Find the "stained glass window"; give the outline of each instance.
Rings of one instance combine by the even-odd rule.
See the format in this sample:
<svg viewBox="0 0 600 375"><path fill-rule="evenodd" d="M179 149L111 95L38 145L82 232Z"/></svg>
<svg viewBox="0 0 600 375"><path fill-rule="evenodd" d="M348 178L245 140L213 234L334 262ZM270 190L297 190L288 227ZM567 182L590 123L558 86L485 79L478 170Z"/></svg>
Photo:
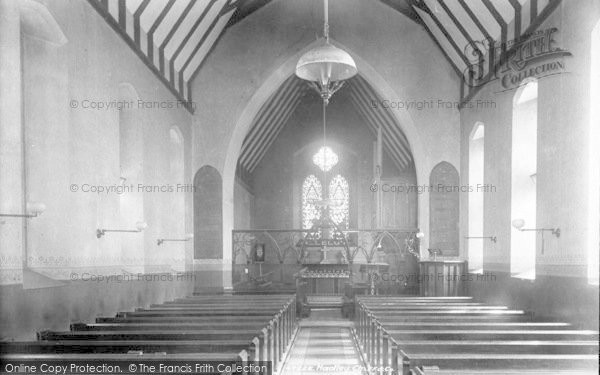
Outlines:
<svg viewBox="0 0 600 375"><path fill-rule="evenodd" d="M313 156L313 163L318 166L321 170L326 172L332 169L338 162L338 157L329 147L325 146L320 148L318 152Z"/></svg>
<svg viewBox="0 0 600 375"><path fill-rule="evenodd" d="M338 174L330 181L328 192L329 194L329 199L331 204L329 208L330 217L334 223L335 223L342 229L348 229L349 213L349 185L346 179L342 176Z"/></svg>
<svg viewBox="0 0 600 375"><path fill-rule="evenodd" d="M320 212L319 208L316 204L317 202L322 200L322 185L318 178L314 175L310 175L305 178L302 187L302 223L303 229L310 229L313 225L313 221L320 218Z"/></svg>

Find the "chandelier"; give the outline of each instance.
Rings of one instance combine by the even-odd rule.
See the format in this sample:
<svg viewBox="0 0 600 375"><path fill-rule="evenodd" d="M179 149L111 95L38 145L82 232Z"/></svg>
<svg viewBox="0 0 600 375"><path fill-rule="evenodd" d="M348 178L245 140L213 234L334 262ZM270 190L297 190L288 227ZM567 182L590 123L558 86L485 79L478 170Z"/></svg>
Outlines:
<svg viewBox="0 0 600 375"><path fill-rule="evenodd" d="M328 146L322 146L316 154L314 154L312 159L314 164L319 167L322 171L327 172L331 170L338 162L338 157Z"/></svg>
<svg viewBox="0 0 600 375"><path fill-rule="evenodd" d="M296 75L303 80L309 81L311 86L318 92L326 105L333 94L343 85L343 81L352 77L357 73L357 67L352 57L345 51L330 44L329 39L328 6L328 0L324 0L324 44L312 49L304 54L299 60L296 66Z"/></svg>

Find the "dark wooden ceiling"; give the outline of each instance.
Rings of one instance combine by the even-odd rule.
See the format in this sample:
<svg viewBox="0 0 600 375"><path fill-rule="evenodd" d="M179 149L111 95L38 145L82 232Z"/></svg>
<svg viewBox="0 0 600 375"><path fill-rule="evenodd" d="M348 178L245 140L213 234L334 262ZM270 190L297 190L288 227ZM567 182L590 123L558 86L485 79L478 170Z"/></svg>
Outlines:
<svg viewBox="0 0 600 375"><path fill-rule="evenodd" d="M165 85L184 103L192 103L191 83L205 60L226 30L259 11L272 0L87 0L108 23L127 43ZM508 56L518 43L514 43L531 34L558 5L561 0L379 0L384 4L422 26L443 53L451 67L463 80L462 97L468 96L473 86L467 73L475 66L478 74L488 75L492 73L499 62ZM498 53L492 47L495 43L501 47Z"/></svg>

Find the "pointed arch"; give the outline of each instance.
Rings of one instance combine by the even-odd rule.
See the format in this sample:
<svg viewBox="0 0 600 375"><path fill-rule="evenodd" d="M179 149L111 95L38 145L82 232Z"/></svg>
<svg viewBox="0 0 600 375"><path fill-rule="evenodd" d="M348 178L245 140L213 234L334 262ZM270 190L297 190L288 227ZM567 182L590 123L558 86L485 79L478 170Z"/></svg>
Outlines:
<svg viewBox="0 0 600 375"><path fill-rule="evenodd" d="M250 99L238 117L230 138L223 166L223 185L224 209L223 213L224 256L224 261L231 260L231 239L230 233L233 228L233 191L236 169L243 142L250 129L255 118L269 98L294 72L299 57L322 42L314 41L301 50L289 56L286 61L273 71ZM391 115L398 126L406 136L412 153L418 181L428 181L429 159L417 129L408 111L392 111ZM378 73L372 66L355 51L331 39L331 44L343 49L351 54L362 77L377 93L382 98L401 98L409 96L400 88L394 90L383 76ZM426 192L418 196L418 215L421 229L425 231L429 230L429 222L424 219L428 217L429 207L429 194ZM427 238L423 238L423 246L427 248ZM224 283L228 284L227 276L224 274Z"/></svg>

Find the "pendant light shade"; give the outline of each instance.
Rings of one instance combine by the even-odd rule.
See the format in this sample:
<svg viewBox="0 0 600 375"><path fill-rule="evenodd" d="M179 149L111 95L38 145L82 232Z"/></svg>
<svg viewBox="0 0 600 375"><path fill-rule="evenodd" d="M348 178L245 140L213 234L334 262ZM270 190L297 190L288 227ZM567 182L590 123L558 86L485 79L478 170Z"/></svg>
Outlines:
<svg viewBox="0 0 600 375"><path fill-rule="evenodd" d="M326 42L322 45L312 49L304 54L299 60L296 67L296 74L299 78L309 81L316 82L322 86L326 86L332 82L342 81L350 78L357 74L357 70L356 65L352 57L345 51Z"/></svg>

